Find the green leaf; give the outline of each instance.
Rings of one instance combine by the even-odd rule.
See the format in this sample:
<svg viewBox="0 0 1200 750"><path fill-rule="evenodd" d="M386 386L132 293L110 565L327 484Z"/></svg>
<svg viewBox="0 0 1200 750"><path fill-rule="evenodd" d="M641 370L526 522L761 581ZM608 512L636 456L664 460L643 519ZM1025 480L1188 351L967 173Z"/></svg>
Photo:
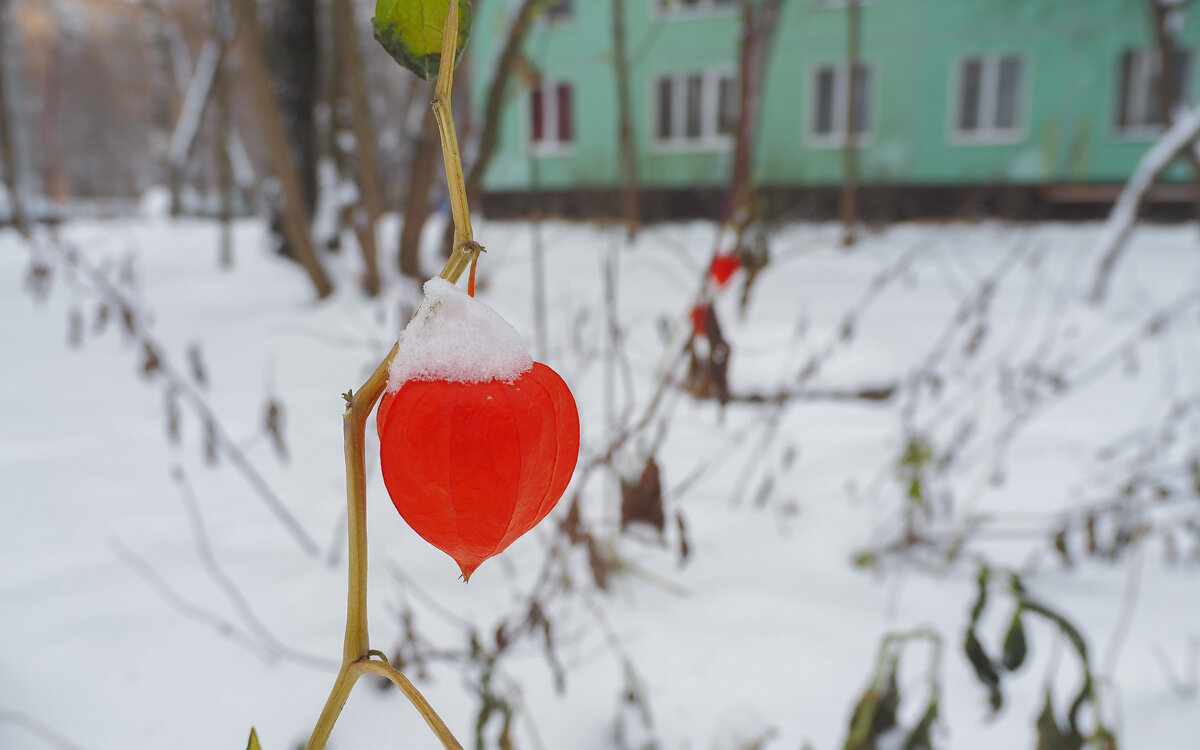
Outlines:
<svg viewBox="0 0 1200 750"><path fill-rule="evenodd" d="M849 733L842 750L874 750L878 737L896 726L897 711L900 701L898 690L897 675L898 656L890 660L886 681L882 686L877 684L880 674L861 696L852 713Z"/></svg>
<svg viewBox="0 0 1200 750"><path fill-rule="evenodd" d="M252 727L249 737L247 748L247 750L262 750L261 746L257 737L256 730Z"/></svg>
<svg viewBox="0 0 1200 750"><path fill-rule="evenodd" d="M926 710L917 724L909 734L902 745L901 750L932 750L933 746L932 735L932 729L938 718L938 702L935 698L927 704Z"/></svg>
<svg viewBox="0 0 1200 750"><path fill-rule="evenodd" d="M1027 654L1027 642L1021 616L1022 610L1018 607L1014 614L1004 639L1002 655L1002 663L1005 669L1012 672L1020 668L1024 662Z"/></svg>
<svg viewBox="0 0 1200 750"><path fill-rule="evenodd" d="M974 669L977 679L989 690L989 703L993 712L999 711L1003 704L1003 696L1000 689L1000 678L992 662L987 655L972 629L968 631L964 640L964 653Z"/></svg>
<svg viewBox="0 0 1200 750"><path fill-rule="evenodd" d="M375 14L372 22L375 38L397 62L420 77L429 80L435 79L439 71L444 23L450 0L377 0ZM457 65L469 36L471 21L471 0L457 0L459 8L458 36L456 44L455 66Z"/></svg>

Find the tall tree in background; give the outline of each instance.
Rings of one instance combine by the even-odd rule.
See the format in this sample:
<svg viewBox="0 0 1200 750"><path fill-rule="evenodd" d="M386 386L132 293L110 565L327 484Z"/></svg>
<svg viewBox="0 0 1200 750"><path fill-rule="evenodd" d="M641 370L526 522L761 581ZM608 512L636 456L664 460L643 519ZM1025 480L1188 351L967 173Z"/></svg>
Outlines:
<svg viewBox="0 0 1200 750"><path fill-rule="evenodd" d="M233 128L231 98L231 84L227 62L224 58L217 70L213 93L217 107L217 148L215 156L219 197L218 217L220 226L218 255L220 267L228 269L234 266L234 248L232 226L234 207L235 180L233 167L229 156L230 150L230 135Z"/></svg>
<svg viewBox="0 0 1200 750"><path fill-rule="evenodd" d="M234 0L240 29L239 38L246 79L257 108L257 117L273 170L279 182L283 203L280 213L283 234L287 241L287 246L307 272L319 297L325 297L332 293L333 286L313 246L309 222L310 209L305 200L301 177L288 142L285 119L271 83L271 76L265 56L255 0ZM311 188L315 195L315 174ZM316 54L310 49L305 52L310 55Z"/></svg>
<svg viewBox="0 0 1200 750"><path fill-rule="evenodd" d="M378 263L377 228L384 209L383 187L379 169L379 159L375 129L368 96L366 76L356 26L353 0L332 0L332 34L338 66L348 85L352 125L356 143L355 162L360 204L352 213L351 223L359 242L365 268L363 279L364 290L371 296L377 295L381 285Z"/></svg>
<svg viewBox="0 0 1200 750"><path fill-rule="evenodd" d="M310 219L316 206L317 190L317 133L315 114L318 93L319 51L316 0L274 0L271 4L270 34L264 41L274 91L282 121L283 129L299 183L304 216ZM283 208L272 206L271 228L280 240L280 253L296 260L299 253L283 230Z"/></svg>
<svg viewBox="0 0 1200 750"><path fill-rule="evenodd" d="M1159 118L1165 128L1174 124L1181 112L1187 112L1185 84L1186 65L1183 57L1187 50L1176 36L1182 24L1176 16L1195 0L1145 0L1150 14L1150 22L1158 71L1155 95L1158 104ZM1200 157L1194 149L1188 149L1185 154L1197 175L1200 175Z"/></svg>
<svg viewBox="0 0 1200 750"><path fill-rule="evenodd" d="M161 159L168 186L172 190L171 201L172 213L177 213L181 205L176 182L171 179L172 170L168 162L168 150L173 127L177 121L180 98L177 73L166 16L158 0L142 0L142 6L145 10L152 39L149 60L154 87L150 139L150 150L156 159Z"/></svg>
<svg viewBox="0 0 1200 750"><path fill-rule="evenodd" d="M11 0L0 0L0 165L3 169L12 221L22 233L29 230L31 219L28 199L30 194L26 164L27 152L23 145L23 98L20 86L21 76L17 66L20 58L16 50L15 27L11 20Z"/></svg>
<svg viewBox="0 0 1200 750"><path fill-rule="evenodd" d="M739 99L738 116L735 133L735 149L729 189L722 217L722 231L730 225L735 233L734 248L742 249L744 234L753 218L757 199L752 177L751 163L761 104L766 65L778 18L782 0L742 0L743 26L739 67Z"/></svg>
<svg viewBox="0 0 1200 750"><path fill-rule="evenodd" d="M857 220L858 208L858 145L857 141L859 121L863 113L859 112L861 55L861 15L860 0L846 0L847 29L846 46L846 91L843 154L843 178L841 202L841 215L843 227L842 244L849 247L855 240L854 226Z"/></svg>
<svg viewBox="0 0 1200 750"><path fill-rule="evenodd" d="M413 279L422 279L425 275L420 267L420 238L430 211L430 194L437 175L439 135L435 118L432 108L426 107L411 160L403 213L403 222L400 234L398 260L400 273Z"/></svg>
<svg viewBox="0 0 1200 750"><path fill-rule="evenodd" d="M636 234L640 221L638 202L637 160L632 121L628 61L626 46L625 17L624 0L612 0L613 46L613 60L617 91L618 127L622 201L622 208L628 238L632 240Z"/></svg>

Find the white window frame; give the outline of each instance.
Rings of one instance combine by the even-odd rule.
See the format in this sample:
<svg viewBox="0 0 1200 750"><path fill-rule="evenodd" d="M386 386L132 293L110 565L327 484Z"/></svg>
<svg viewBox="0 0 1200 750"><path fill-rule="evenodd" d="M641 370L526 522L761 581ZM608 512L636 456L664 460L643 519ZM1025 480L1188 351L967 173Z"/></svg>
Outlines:
<svg viewBox="0 0 1200 750"><path fill-rule="evenodd" d="M525 95L526 141L531 153L540 156L565 156L573 154L578 136L578 124L573 106L570 115L571 119L572 141L562 141L558 129L558 87L564 85L572 89L572 106L576 101L575 85L572 81L561 79L543 79L539 86L529 88ZM534 141L534 124L532 120L532 97L538 89L542 94L542 115L546 120L543 124L543 140Z"/></svg>
<svg viewBox="0 0 1200 750"><path fill-rule="evenodd" d="M952 90L947 100L953 104L948 110L949 126L949 142L953 145L998 145L1018 143L1023 140L1027 134L1028 93L1031 89L1032 69L1028 56L1018 52L1006 51L963 55L954 62L954 74L949 77ZM996 128L995 121L998 101L1001 61L1010 57L1017 61L1019 74L1018 87L1015 93L1014 125L1009 128ZM975 130L962 130L960 120L967 64L975 59L981 63L978 121L979 125Z"/></svg>
<svg viewBox="0 0 1200 750"><path fill-rule="evenodd" d="M836 63L821 63L813 66L809 72L808 121L805 127L806 142L810 147L818 149L845 147L847 105L846 98L849 93L848 67L844 62ZM868 103L864 130L854 134L854 145L860 148L872 144L875 140L878 96L877 70L874 64L860 60L856 65L866 71L869 90L865 93ZM819 77L824 70L832 70L834 74L832 129L830 133L817 133L819 111Z"/></svg>
<svg viewBox="0 0 1200 750"><path fill-rule="evenodd" d="M722 2L715 0L697 0L695 7L685 7L680 0L668 0L671 4L667 7L663 7L663 0L650 0L651 17L656 20L673 20L702 18L731 15L738 11L740 7L738 0L729 0Z"/></svg>
<svg viewBox="0 0 1200 750"><path fill-rule="evenodd" d="M697 151L718 151L730 148L735 140L735 133L723 134L718 131L720 124L720 82L724 79L731 79L736 87L739 79L735 70L725 68L677 71L661 73L650 78L651 143L654 150L666 152ZM701 133L699 137L687 137L686 132L687 105L685 92L688 79L694 76L701 76ZM667 139L659 135L659 87L662 80L672 80L672 107L671 120L674 132Z"/></svg>
<svg viewBox="0 0 1200 750"><path fill-rule="evenodd" d="M1158 85L1155 79L1160 74L1157 50L1152 47L1142 47L1132 48L1125 47L1120 50L1117 60L1116 93L1116 109L1113 114L1112 131L1118 138L1143 139L1155 137L1163 131L1164 124L1157 122L1142 122L1125 125L1120 124L1120 112L1128 96L1137 104L1139 110L1143 110L1148 100L1152 95L1152 86ZM1120 62L1126 52L1134 52L1139 79L1132 83L1128 91L1121 89ZM1196 54L1192 47L1181 47L1180 51L1185 52L1188 57L1187 67L1184 73L1184 77L1180 84L1185 102L1190 101L1190 91Z"/></svg>

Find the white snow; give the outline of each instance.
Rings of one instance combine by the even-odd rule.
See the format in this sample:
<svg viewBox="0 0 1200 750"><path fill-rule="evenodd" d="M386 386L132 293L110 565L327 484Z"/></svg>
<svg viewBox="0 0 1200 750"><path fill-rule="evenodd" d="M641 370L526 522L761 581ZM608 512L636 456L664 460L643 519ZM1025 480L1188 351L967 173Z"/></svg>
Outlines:
<svg viewBox="0 0 1200 750"><path fill-rule="evenodd" d="M138 215L143 219L167 219L170 215L171 197L169 189L163 185L151 185L144 190L139 198L137 208Z"/></svg>
<svg viewBox="0 0 1200 750"><path fill-rule="evenodd" d="M773 258L741 313L736 285L715 300L732 352L730 378L737 393L796 387L799 368L816 352L833 351L806 388L843 388L907 377L942 339L957 352L971 333L943 334L965 295L1021 250L990 300L988 333L973 360L949 359L939 401L872 403L795 399L777 416L769 404L717 405L671 391L663 399L670 421L631 447L657 446L669 523L662 542L618 535L620 495L612 473L576 475L582 519L619 561L606 593L591 588L586 549L554 546L555 531L570 503L462 585L453 562L409 531L388 500L368 444L369 614L372 646L391 654L404 637L406 611L430 650L464 654L472 632L489 647L501 617L522 621L532 596L566 581L540 577L546 560L560 555L570 588L546 602L565 679L559 691L539 638L522 638L498 664L492 684L515 704L514 744L524 750L615 750L617 726L628 741L654 738L660 750L731 750L761 738L763 750L840 749L854 703L869 682L882 635L926 626L942 634L939 748L1030 748L1044 687L1055 684L1060 717L1079 676L1057 629L1029 621L1030 663L1005 682L1006 707L993 719L959 646L974 591L972 566L896 562L870 572L852 566L858 551L896 538L906 501L895 471L898 444L910 426L953 437L959 415L974 419L966 465L950 479L954 511L930 530L948 535L978 522L987 530L969 552L1022 569L1030 592L1064 612L1087 637L1122 748L1192 748L1200 731L1200 698L1184 689L1197 673L1200 616L1195 539L1177 528L1178 562L1169 562L1157 534L1115 563L1081 555L1065 570L1036 531L1082 505L1117 496L1130 436L1153 426L1200 391L1196 304L1152 336L1145 329L1156 309L1200 287L1195 227L1139 227L1101 308L1085 302L1101 224L892 226L845 252L836 225L790 225L772 235ZM418 301L392 277L379 301L358 294L359 257L349 252L327 258L340 292L318 305L301 269L271 254L258 222L236 222L237 270L219 269L215 222L68 222L58 230L90 259L113 270L130 254L141 285L137 303L170 361L185 370L190 346L202 350L209 384L197 388L251 463L323 548L319 559L301 553L229 460L206 466L203 427L185 408L179 447L165 441L163 390L140 376L139 350L121 334L118 315L74 350L65 343L74 311L90 331L99 319L96 299L82 279L56 271L44 301L25 292L31 255L11 231L0 231L0 713L0 749L242 748L253 724L266 750L303 746L332 683L342 651L346 579L342 398L372 372ZM547 362L569 382L581 411L583 468L609 444L609 422L636 418L653 394L669 336L683 327L712 245L714 226L703 222L648 227L619 257L615 312L625 356L609 367L603 267L621 229L546 222ZM424 325L442 326L448 309L470 318L486 303L526 337L534 330L531 226L477 220L475 233L490 248L480 265L479 303L436 283L426 299L443 301ZM329 747L438 748L420 716L395 693L366 682L354 689ZM433 658L423 670L404 667L467 747L473 747L480 671ZM1065 370L1072 387L993 454L991 436L1006 435L1005 383L1033 363ZM265 639L204 567L175 470L186 476L213 555L272 638ZM922 644L902 652L900 721L911 726L926 694L930 650ZM1136 460L1155 477L1196 437L1195 419L1174 425L1174 443ZM290 462L280 462L261 427L268 397L284 406ZM1001 638L1010 603L998 594L979 631L990 650ZM691 557L680 565L674 513L685 517ZM1120 351L1129 364L1084 378L1109 351ZM851 309L861 311L850 340L839 333ZM433 221L426 232L431 265L441 227ZM648 702L644 710L625 700L632 683ZM64 742L50 742L29 723L50 728ZM395 247L392 216L380 247Z"/></svg>
<svg viewBox="0 0 1200 750"><path fill-rule="evenodd" d="M343 205L342 196L345 191L345 183L341 183L336 163L330 156L319 160L317 167L317 176L319 188L317 192L317 204L312 217L311 232L314 243L319 247L328 247L336 237L339 231L339 213Z"/></svg>
<svg viewBox="0 0 1200 750"><path fill-rule="evenodd" d="M399 346L389 370L388 391L397 391L407 380L440 380L465 383L475 383L495 380L512 381L532 368L533 360L518 332L489 306L470 297L467 292L440 278L432 278L424 284L425 297L416 314L399 337Z"/></svg>

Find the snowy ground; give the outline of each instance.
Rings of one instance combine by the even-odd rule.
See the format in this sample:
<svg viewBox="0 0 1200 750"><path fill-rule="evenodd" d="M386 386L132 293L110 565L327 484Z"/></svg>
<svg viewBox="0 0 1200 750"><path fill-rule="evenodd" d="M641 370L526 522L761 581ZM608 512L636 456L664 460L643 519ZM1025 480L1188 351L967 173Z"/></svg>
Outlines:
<svg viewBox="0 0 1200 750"><path fill-rule="evenodd" d="M772 236L775 256L739 317L737 283L717 300L732 350L735 393L787 391L813 353L833 352L804 387L824 391L902 381L890 402L794 400L783 410L760 404L717 405L670 394L660 452L667 514L685 516L691 557L681 566L672 523L662 543L643 533L617 536L620 497L613 475L595 471L579 489L584 517L623 565L607 592L590 590L583 550L570 550L577 585L550 612L566 680L560 693L538 640L525 640L502 661L498 686L521 705L514 732L516 747L583 750L637 746L652 736L663 750L732 750L842 747L851 710L871 676L881 636L925 626L942 634L940 747L1031 748L1044 687L1053 682L1060 717L1080 679L1072 653L1053 627L1030 620L1030 663L1005 682L1006 708L989 720L986 697L959 648L974 590L974 554L1023 571L1030 591L1077 623L1089 641L1105 714L1127 748L1193 748L1200 733L1200 699L1194 695L1200 627L1200 579L1191 536L1179 532L1180 561L1171 563L1157 534L1112 563L1082 559L1067 571L1048 544L1057 513L1108 497L1121 465L1098 451L1200 394L1200 339L1196 304L1147 335L1154 311L1200 286L1195 228L1139 228L1103 309L1086 306L1098 226L894 226L845 253L832 226L792 226ZM227 458L207 466L203 424L184 406L179 447L166 441L165 394L115 320L93 335L98 302L86 282L57 271L43 301L23 289L32 255L11 232L0 236L0 499L0 748L242 748L253 724L267 750L302 746L331 685L344 625L344 487L339 394L359 384L391 344L411 301L394 281L382 301L366 301L351 289L357 260L349 250L331 260L342 291L318 304L299 270L270 256L257 223L237 225L237 269L219 271L214 224L149 220L70 224L63 235L98 263L133 257L144 314L170 365L187 372L189 347L199 346L208 378L200 392L233 439L321 549L306 555ZM547 361L570 382L580 404L586 461L607 441L611 427L640 415L664 363L665 339L680 333L713 241L709 223L653 227L625 249L616 230L551 222L540 228L547 252ZM409 532L391 506L368 459L372 645L390 653L402 636L401 610L411 609L417 629L440 649L464 649L472 627L488 642L498 616L524 609L565 503L540 527L462 585L453 562ZM901 533L906 484L895 475L907 425L927 431L940 446L961 440L967 455L936 484L951 500L927 522L938 533L961 531L970 518L991 523L957 564L932 569L909 558L885 557L874 571L854 566L858 553L889 543ZM530 225L482 222L476 234L487 247L479 295L534 342ZM330 747L435 748L437 742L397 693L363 685L351 696ZM1008 435L999 384L1032 361L1068 374L1068 388ZM435 662L419 685L468 747L478 706L468 669ZM901 660L901 723L914 723L927 695L928 648L914 645ZM965 297L999 267L1005 269L980 321L943 334ZM606 357L605 257L619 268L616 298L626 357ZM195 497L213 558L254 610L250 620L204 563L187 494ZM944 395L914 397L923 385L903 380L944 341ZM979 631L990 652L998 648L1012 603L997 593ZM261 423L270 398L283 405L288 461L279 460ZM624 703L627 661L650 710L644 714ZM1174 431L1183 445L1200 445L1194 414ZM616 459L633 467L654 431ZM85 331L79 347L67 345L76 311ZM850 310L861 310L851 337L840 335ZM975 432L953 437L966 413Z"/></svg>

